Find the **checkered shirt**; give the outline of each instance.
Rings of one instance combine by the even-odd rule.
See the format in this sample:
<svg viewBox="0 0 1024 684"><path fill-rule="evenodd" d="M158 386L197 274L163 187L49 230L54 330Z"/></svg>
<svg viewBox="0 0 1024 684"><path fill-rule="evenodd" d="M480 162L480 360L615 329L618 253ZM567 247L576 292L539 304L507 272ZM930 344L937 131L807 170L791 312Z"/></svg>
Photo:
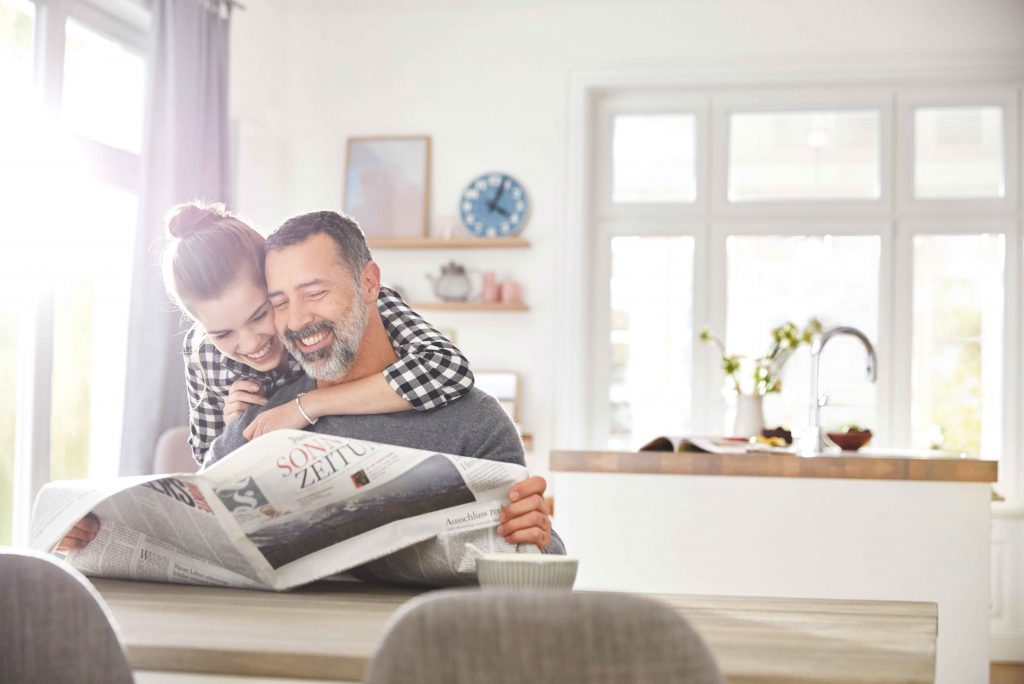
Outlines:
<svg viewBox="0 0 1024 684"><path fill-rule="evenodd" d="M384 326L399 359L383 371L390 387L417 410L424 411L440 407L462 396L472 388L474 380L468 361L455 345L407 305L397 292L381 286L377 305ZM265 397L302 375L303 371L297 360L286 354L285 362L275 369L267 372L258 371L222 354L203 333L194 326L186 334L183 345L187 391L190 409L190 445L197 461L202 464L212 443L225 427L223 415L225 402L231 385L242 378L258 382Z"/></svg>

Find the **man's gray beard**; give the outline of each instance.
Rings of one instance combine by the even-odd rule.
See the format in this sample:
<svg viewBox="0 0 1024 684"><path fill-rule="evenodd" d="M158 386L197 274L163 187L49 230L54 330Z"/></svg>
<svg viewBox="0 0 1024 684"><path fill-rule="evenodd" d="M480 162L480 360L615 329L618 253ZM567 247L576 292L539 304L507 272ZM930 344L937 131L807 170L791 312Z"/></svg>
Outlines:
<svg viewBox="0 0 1024 684"><path fill-rule="evenodd" d="M339 322L326 322L333 335L332 345L308 355L301 351L294 341L284 335L283 342L286 348L299 362L305 373L313 379L327 381L338 380L346 375L357 357L358 351L368 319L368 308L364 300L357 296L347 315Z"/></svg>

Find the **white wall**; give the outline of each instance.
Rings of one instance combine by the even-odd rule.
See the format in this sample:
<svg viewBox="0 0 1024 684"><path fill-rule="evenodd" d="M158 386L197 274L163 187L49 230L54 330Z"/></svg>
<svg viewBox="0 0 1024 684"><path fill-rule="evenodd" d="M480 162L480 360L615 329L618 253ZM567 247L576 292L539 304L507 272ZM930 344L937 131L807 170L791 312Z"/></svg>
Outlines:
<svg viewBox="0 0 1024 684"><path fill-rule="evenodd" d="M521 279L531 311L525 314L432 313L428 317L440 326L457 328L458 342L477 369L512 369L523 376L522 427L537 438L530 464L543 472L550 448L580 446L554 443L555 426L565 415L555 404L556 343L566 324L560 320L558 272L581 255L561 253L566 221L570 74L592 70L685 72L687 68L774 66L783 67L884 65L990 57L1024 57L1024 4L1018 0L698 0L683 1L477 0L247 0L233 22L231 106L239 143L236 206L269 229L296 212L341 208L345 139L352 135L429 133L433 142L431 217L454 215L460 190L476 173L503 169L523 181L531 195L533 213L524 235L534 246L528 250L505 251L377 253L387 280L403 285L412 299L430 298L425 274L450 258ZM1017 644L1021 618L1016 612L1001 628ZM1011 606L1022 587L1000 585ZM1017 519L1007 533L1019 537L1023 528Z"/></svg>
<svg viewBox="0 0 1024 684"><path fill-rule="evenodd" d="M823 1L612 2L457 0L430 2L361 2L341 0L258 0L236 15L233 38L232 107L241 129L238 206L269 228L293 213L341 206L345 138L358 135L426 133L433 138L432 217L456 214L456 200L465 183L479 172L500 169L519 177L531 194L533 213L524 235L534 246L526 252L378 252L387 280L403 285L413 299L430 297L425 274L450 257L521 278L530 314L430 314L439 325L457 328L458 342L477 368L514 369L524 376L523 428L537 436L535 466L544 469L558 415L552 383L555 343L561 329L556 302L559 270L570 256L559 253L566 216L568 76L575 70L676 70L707 65L855 63L1014 52L1024 55L1024 4L1016 1L873 2Z"/></svg>

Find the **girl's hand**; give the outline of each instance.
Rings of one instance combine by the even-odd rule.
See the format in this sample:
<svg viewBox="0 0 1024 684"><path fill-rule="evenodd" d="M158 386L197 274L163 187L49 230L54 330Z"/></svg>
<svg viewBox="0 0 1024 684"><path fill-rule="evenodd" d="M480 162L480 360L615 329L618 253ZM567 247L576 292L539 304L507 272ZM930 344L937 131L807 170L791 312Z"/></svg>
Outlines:
<svg viewBox="0 0 1024 684"><path fill-rule="evenodd" d="M94 514L89 514L76 524L56 547L57 551L67 552L71 550L85 548L86 545L94 539L99 530L100 526L98 518Z"/></svg>
<svg viewBox="0 0 1024 684"><path fill-rule="evenodd" d="M226 425L230 425L234 421L252 405L264 405L268 400L260 394L260 386L256 381L241 379L234 382L231 386L224 406L224 420Z"/></svg>
<svg viewBox="0 0 1024 684"><path fill-rule="evenodd" d="M308 421L301 415L294 400L281 405L259 413L243 432L244 436L248 441L274 430L287 429L304 429L310 426Z"/></svg>

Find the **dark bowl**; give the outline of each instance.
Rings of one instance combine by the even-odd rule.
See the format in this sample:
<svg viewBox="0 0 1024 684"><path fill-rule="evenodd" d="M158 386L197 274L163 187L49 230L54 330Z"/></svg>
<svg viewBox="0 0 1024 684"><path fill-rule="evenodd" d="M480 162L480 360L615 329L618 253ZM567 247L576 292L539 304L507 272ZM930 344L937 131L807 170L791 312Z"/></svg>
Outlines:
<svg viewBox="0 0 1024 684"><path fill-rule="evenodd" d="M872 433L869 429L864 431L834 432L827 433L828 439L841 449L845 451L857 451L868 443L872 437Z"/></svg>

